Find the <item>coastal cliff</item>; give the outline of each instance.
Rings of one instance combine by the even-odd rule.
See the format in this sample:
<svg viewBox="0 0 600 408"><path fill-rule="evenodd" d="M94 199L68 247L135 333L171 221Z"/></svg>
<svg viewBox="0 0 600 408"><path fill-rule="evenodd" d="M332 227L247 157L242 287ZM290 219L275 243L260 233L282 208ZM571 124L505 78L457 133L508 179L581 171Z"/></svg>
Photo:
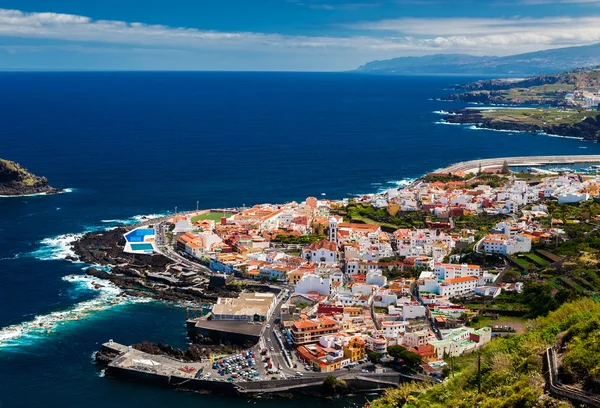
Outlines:
<svg viewBox="0 0 600 408"><path fill-rule="evenodd" d="M48 180L44 177L37 176L31 173L17 163L4 159L0 159L0 195L5 196L18 196L36 194L54 194L62 191L48 185Z"/></svg>
<svg viewBox="0 0 600 408"><path fill-rule="evenodd" d="M450 101L461 101L471 103L502 105L535 105L559 107L572 105L572 100L566 99L566 95L579 91L600 89L600 71L597 67L589 69L581 69L554 74L517 79L509 79L505 78L485 80L455 86L455 89L464 92L451 94L443 99Z"/></svg>
<svg viewBox="0 0 600 408"><path fill-rule="evenodd" d="M600 141L600 113L596 111L578 112L570 112L553 110L535 109L512 110L508 109L461 109L452 111L443 120L448 123L470 124L484 129L527 132L537 132L567 137L578 137L587 140Z"/></svg>

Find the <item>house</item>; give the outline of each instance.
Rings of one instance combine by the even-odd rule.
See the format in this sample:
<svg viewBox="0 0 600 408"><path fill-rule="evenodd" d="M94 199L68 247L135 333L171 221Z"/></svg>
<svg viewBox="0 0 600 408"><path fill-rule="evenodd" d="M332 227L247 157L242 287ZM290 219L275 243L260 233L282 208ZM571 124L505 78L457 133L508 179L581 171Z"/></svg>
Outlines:
<svg viewBox="0 0 600 408"><path fill-rule="evenodd" d="M317 275L313 273L308 273L303 275L296 285L294 292L298 294L307 294L310 292L316 292L325 295L329 295L331 291L331 279L328 277L322 277Z"/></svg>
<svg viewBox="0 0 600 408"><path fill-rule="evenodd" d="M505 236L497 234L490 234L483 240L483 248L484 252L497 254L508 255L523 252L531 252L532 239L526 235L522 234L517 235L513 238L505 238Z"/></svg>
<svg viewBox="0 0 600 408"><path fill-rule="evenodd" d="M294 322L290 330L292 341L295 346L319 342L320 337L330 334L333 334L339 332L339 324L333 319L326 317L322 317L313 320L305 319Z"/></svg>
<svg viewBox="0 0 600 408"><path fill-rule="evenodd" d="M467 276L467 277L448 279L442 281L439 288L439 294L445 296L452 297L464 295L469 293L473 293L478 283L478 279L475 277L471 277Z"/></svg>
<svg viewBox="0 0 600 408"><path fill-rule="evenodd" d="M302 256L303 258L314 262L323 262L334 263L338 262L339 251L336 243L329 241L326 238L314 243L304 248L303 247Z"/></svg>

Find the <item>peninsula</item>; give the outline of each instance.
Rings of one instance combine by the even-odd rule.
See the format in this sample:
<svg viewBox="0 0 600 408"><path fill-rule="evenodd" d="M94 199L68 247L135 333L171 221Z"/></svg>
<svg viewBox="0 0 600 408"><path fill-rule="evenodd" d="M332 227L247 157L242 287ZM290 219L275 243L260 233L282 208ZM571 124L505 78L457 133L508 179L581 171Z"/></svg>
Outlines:
<svg viewBox="0 0 600 408"><path fill-rule="evenodd" d="M451 94L444 100L495 105L482 108L473 108L453 110L447 113L443 119L444 123L473 125L484 129L542 133L567 137L573 137L596 141L600 140L600 113L598 109L600 102L600 69L584 69L523 79L501 79L487 80L459 86L457 88L468 92Z"/></svg>
<svg viewBox="0 0 600 408"><path fill-rule="evenodd" d="M73 247L80 260L105 266L89 268L87 273L115 282L126 294L187 302L185 321L191 344L187 351L145 342L128 346L111 340L103 344L96 356L107 377L131 378L182 389L248 396L301 394L324 395L390 391L373 406L402 405L411 394L416 401L440 404L438 389L453 400L492 401L499 386L503 397L515 394L525 407L542 398L547 406L560 406L564 399L597 406L599 388L596 373L600 364L593 341L600 279L598 273L597 247L600 240L600 156L536 156L476 160L454 164L426 175L407 186L361 197L336 200L309 197L301 202L189 211L147 220L138 225L84 235ZM476 375L483 379L483 394L475 392ZM484 360L479 375L476 371L478 355Z"/></svg>
<svg viewBox="0 0 600 408"><path fill-rule="evenodd" d="M53 194L60 193L62 190L54 188L48 185L48 180L44 177L37 176L31 173L17 163L4 159L0 159L0 196L19 196L43 194Z"/></svg>

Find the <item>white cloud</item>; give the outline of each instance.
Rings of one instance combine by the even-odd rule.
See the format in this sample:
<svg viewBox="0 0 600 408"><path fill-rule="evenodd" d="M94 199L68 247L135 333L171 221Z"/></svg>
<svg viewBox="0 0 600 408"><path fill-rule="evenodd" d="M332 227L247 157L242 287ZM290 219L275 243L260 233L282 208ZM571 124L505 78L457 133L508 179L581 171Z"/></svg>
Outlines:
<svg viewBox="0 0 600 408"><path fill-rule="evenodd" d="M364 22L351 25L351 28L370 31L385 32L393 32L401 35L418 37L423 44L440 47L472 47L477 49L497 47L512 48L516 50L530 46L542 46L555 47L573 45L588 44L600 41L600 15L574 18L566 17L542 18L527 18L523 17L513 18L407 18Z"/></svg>
<svg viewBox="0 0 600 408"><path fill-rule="evenodd" d="M137 22L94 20L90 17L55 13L27 13L16 10L0 9L0 36L7 37L60 40L72 45L92 43L136 49L146 48L172 50L207 50L221 53L248 52L264 55L318 55L322 61L335 60L339 69L352 68L358 62L405 55L418 55L455 52L503 55L571 45L580 45L600 42L600 15L577 18L562 17L556 18L409 18L356 23L348 27L357 31L352 36L304 36L254 32L229 32L146 24Z"/></svg>

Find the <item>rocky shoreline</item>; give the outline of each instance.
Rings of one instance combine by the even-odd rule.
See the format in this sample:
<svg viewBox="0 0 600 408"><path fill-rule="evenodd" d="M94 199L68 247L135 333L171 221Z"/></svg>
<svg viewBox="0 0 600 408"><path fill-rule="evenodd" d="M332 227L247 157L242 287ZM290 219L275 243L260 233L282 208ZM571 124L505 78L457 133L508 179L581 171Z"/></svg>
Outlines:
<svg viewBox="0 0 600 408"><path fill-rule="evenodd" d="M15 196L13 197L47 194L56 194L64 191L50 186L49 187L47 178L37 176L31 173L17 163L4 159L0 159L0 196Z"/></svg>
<svg viewBox="0 0 600 408"><path fill-rule="evenodd" d="M228 285L221 287L210 286L208 277L198 274L188 275L186 269L174 264L171 260L159 254L151 255L131 255L123 252L125 241L123 235L128 229L123 226L109 231L91 232L86 234L71 244L76 257L66 258L73 261L80 261L90 265L98 265L87 268L86 273L91 276L109 281L124 291L126 295L161 300L179 302L212 303L220 296L235 296L240 290L236 285Z"/></svg>
<svg viewBox="0 0 600 408"><path fill-rule="evenodd" d="M493 90L491 91L481 90L483 91L473 91L465 93L451 94L439 100L453 102L459 101L462 102L491 105L518 106L530 106L535 105L553 107L558 107L567 106L563 97L548 99L547 97L539 98L531 98L531 97L520 99L516 98L512 98L509 104L506 99L506 92Z"/></svg>
<svg viewBox="0 0 600 408"><path fill-rule="evenodd" d="M508 121L485 117L483 109L459 109L451 111L442 118L446 123L472 125L482 129L522 132L542 133L566 137L575 137L587 140L598 141L600 138L600 115L587 118L581 122L573 124L547 125L540 125L515 121Z"/></svg>

